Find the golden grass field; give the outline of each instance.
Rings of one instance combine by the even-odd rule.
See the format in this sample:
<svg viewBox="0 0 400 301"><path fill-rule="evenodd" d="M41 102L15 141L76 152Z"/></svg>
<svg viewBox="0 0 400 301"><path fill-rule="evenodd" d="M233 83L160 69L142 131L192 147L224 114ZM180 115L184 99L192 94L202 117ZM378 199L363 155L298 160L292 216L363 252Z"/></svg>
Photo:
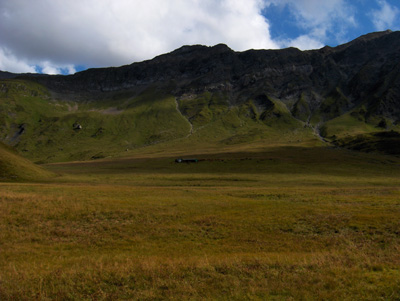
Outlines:
<svg viewBox="0 0 400 301"><path fill-rule="evenodd" d="M190 153L136 152L126 157L82 162L50 164L45 167L57 175L48 181L0 184L0 300L105 300L128 299L151 300L198 300L211 299L236 300L400 300L400 158L360 153L318 146L306 147L281 145L238 150ZM175 164L174 159L178 156L201 159L197 164Z"/></svg>

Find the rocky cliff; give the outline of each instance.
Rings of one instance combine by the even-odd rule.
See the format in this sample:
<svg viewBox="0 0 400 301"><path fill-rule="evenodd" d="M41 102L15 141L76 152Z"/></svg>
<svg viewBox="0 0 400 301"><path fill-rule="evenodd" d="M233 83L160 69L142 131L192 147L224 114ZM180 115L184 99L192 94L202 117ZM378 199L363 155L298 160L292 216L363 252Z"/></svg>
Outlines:
<svg viewBox="0 0 400 301"><path fill-rule="evenodd" d="M265 95L281 100L296 117L305 121L312 119L314 113L318 112L318 118L323 121L334 118L361 105L365 106L364 118L374 115L381 115L396 121L400 120L400 32L385 31L366 35L346 44L333 48L328 46L318 50L303 51L293 48L278 50L251 50L243 52L234 52L228 46L221 44L211 47L198 45L192 46L184 46L170 53L159 56L151 60L115 68L90 69L70 76L23 76L45 85L52 91L73 97L77 95L95 95L115 91L127 90L139 92L151 86L161 88L178 97L190 97L206 92L222 91L231 105L243 103L250 99L256 99L260 106L265 105L262 100Z"/></svg>

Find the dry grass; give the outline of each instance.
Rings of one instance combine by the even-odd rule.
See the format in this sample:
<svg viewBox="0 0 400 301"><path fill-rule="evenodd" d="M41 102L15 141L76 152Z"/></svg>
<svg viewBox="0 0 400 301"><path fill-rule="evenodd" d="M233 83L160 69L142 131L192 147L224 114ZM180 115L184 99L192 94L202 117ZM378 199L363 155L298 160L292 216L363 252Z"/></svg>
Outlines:
<svg viewBox="0 0 400 301"><path fill-rule="evenodd" d="M170 164L172 158L136 158L88 163L52 165L52 171L68 173L52 182L41 184L0 184L0 300L29 300L190 299L259 299L292 300L296 299L365 300L394 300L400 298L400 200L398 158L355 156L351 153L340 153L321 150L320 156L331 161L309 164L316 150L302 153L297 150L273 151L245 157L235 154L225 155L225 161L218 160L219 156L209 156L208 160L195 165Z"/></svg>

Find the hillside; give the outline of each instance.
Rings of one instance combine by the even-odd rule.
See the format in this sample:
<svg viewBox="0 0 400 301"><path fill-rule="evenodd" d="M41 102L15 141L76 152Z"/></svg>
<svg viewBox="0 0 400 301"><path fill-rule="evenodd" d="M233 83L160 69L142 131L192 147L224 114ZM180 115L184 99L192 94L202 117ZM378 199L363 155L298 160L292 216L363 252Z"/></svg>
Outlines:
<svg viewBox="0 0 400 301"><path fill-rule="evenodd" d="M120 67L91 69L68 76L57 76L1 73L0 88L0 116L2 127L0 131L0 139L6 143L14 146L26 156L37 162L49 162L94 159L124 154L151 145L159 145L161 149L229 148L233 145L253 144L300 143L311 145L330 142L346 147L345 142L358 135L386 131L400 131L400 32L386 31L363 36L347 44L310 51L302 51L293 48L278 50L252 50L236 53L224 44L208 47L199 45L182 47L170 53L159 56L151 60Z"/></svg>
<svg viewBox="0 0 400 301"><path fill-rule="evenodd" d="M38 181L47 180L56 175L32 163L28 160L22 157L12 150L12 149L0 142L0 181L14 182L15 181Z"/></svg>

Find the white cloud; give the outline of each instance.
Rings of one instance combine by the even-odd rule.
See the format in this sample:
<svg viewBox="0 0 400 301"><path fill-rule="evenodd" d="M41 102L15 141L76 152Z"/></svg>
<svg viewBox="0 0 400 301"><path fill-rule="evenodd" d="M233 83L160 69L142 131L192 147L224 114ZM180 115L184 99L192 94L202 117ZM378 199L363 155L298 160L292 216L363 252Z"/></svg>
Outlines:
<svg viewBox="0 0 400 301"><path fill-rule="evenodd" d="M49 62L45 62L45 63L42 68L42 73L53 75L53 74L57 74L62 73L59 71L61 70L56 67L52 66Z"/></svg>
<svg viewBox="0 0 400 301"><path fill-rule="evenodd" d="M338 42L342 42L346 41L344 36L348 27L355 27L356 25L354 8L345 0L329 0L324 1L318 0L267 0L267 5L273 5L283 7L287 6L294 17L296 21L297 26L307 32L307 35L302 35L293 40L292 44L294 47L296 42L306 46L307 41L311 43L312 47L319 45L323 45L323 41L326 41L329 37L333 36Z"/></svg>
<svg viewBox="0 0 400 301"><path fill-rule="evenodd" d="M2 48L0 48L0 70L5 71L7 71L17 73L34 73L36 72L35 67L30 65L14 56L11 52L6 49Z"/></svg>
<svg viewBox="0 0 400 301"><path fill-rule="evenodd" d="M381 9L372 11L372 21L376 29L377 30L381 31L392 28L394 25L396 19L400 14L400 10L396 7L392 6L385 1L383 0L379 0L378 3Z"/></svg>
<svg viewBox="0 0 400 301"><path fill-rule="evenodd" d="M261 0L124 0L84 0L76 1L54 0L0 0L0 45L10 50L12 55L27 66L40 65L44 72L54 73L72 65L84 65L89 67L116 66L152 58L157 55L173 50L183 45L197 44L214 45L220 43L225 43L235 50L241 51L251 48L280 48L271 38L268 23L260 13L266 4Z"/></svg>
<svg viewBox="0 0 400 301"><path fill-rule="evenodd" d="M54 64L49 61L42 61L35 65L28 64L25 60L17 58L12 52L7 49L0 47L0 71L7 71L15 73L36 73L40 71L46 74L72 74L76 72L75 68L72 64L64 65L60 65Z"/></svg>
<svg viewBox="0 0 400 301"><path fill-rule="evenodd" d="M36 69L40 69L42 73L54 75L55 74L74 74L76 71L73 65L56 65L48 61L44 61L38 64Z"/></svg>
<svg viewBox="0 0 400 301"><path fill-rule="evenodd" d="M320 41L313 38L307 35L302 35L294 39L285 41L282 41L282 45L285 47L295 47L301 50L319 49L323 47L325 45L320 42Z"/></svg>
<svg viewBox="0 0 400 301"><path fill-rule="evenodd" d="M65 66L63 67L67 72L65 73L69 74L73 74L76 73L76 69L72 64L70 65Z"/></svg>
<svg viewBox="0 0 400 301"><path fill-rule="evenodd" d="M184 45L200 44L209 45L224 43L235 50L241 51L253 48L260 49L279 48L293 46L303 50L319 48L329 41L335 43L347 42L349 28L357 28L355 6L371 0L346 0L78 0L0 0L0 69L16 72L34 72L38 70L49 73L74 73L77 65L89 67L117 66L152 58L157 55L171 51ZM298 36L291 39L279 38L271 39L269 22L261 14L272 5L289 9L289 17L298 28ZM377 29L382 30L393 26L400 14L399 9L390 5L388 0L377 0L381 7L370 15Z"/></svg>

